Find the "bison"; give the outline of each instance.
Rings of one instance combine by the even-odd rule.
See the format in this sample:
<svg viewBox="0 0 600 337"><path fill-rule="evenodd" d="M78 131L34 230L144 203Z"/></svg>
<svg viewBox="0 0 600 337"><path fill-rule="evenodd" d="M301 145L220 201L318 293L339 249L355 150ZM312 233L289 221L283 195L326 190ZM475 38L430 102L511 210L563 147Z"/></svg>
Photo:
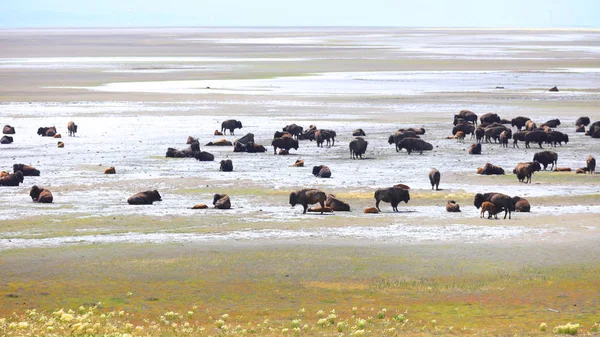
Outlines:
<svg viewBox="0 0 600 337"><path fill-rule="evenodd" d="M542 143L546 141L548 134L543 131L539 131L535 130L537 131L531 131L525 134L524 136L525 144L526 148L530 148L528 143L538 143L539 147L542 148Z"/></svg>
<svg viewBox="0 0 600 337"><path fill-rule="evenodd" d="M441 177L440 173L437 169L433 168L429 173L429 178L432 189L433 190L435 185L435 190L439 190L439 186L440 178Z"/></svg>
<svg viewBox="0 0 600 337"><path fill-rule="evenodd" d="M488 219L491 219L493 215L495 219L498 219L497 213L501 212L500 211L500 208L495 205L494 203L487 201L486 201L481 204L481 207L480 218L484 217L486 210L488 213Z"/></svg>
<svg viewBox="0 0 600 337"><path fill-rule="evenodd" d="M43 137L53 137L57 132L56 128L53 126L51 127L39 127L37 133L39 135Z"/></svg>
<svg viewBox="0 0 600 337"><path fill-rule="evenodd" d="M13 166L13 170L16 174L17 171L21 171L23 174L23 176L40 176L40 171L34 167L32 166L21 164L14 164Z"/></svg>
<svg viewBox="0 0 600 337"><path fill-rule="evenodd" d="M112 166L104 170L104 174L116 174L116 170L114 166Z"/></svg>
<svg viewBox="0 0 600 337"><path fill-rule="evenodd" d="M22 171L16 171L15 173L9 174L10 175L0 177L0 186L19 186L20 183L23 183L24 179L23 176L24 176Z"/></svg>
<svg viewBox="0 0 600 337"><path fill-rule="evenodd" d="M480 126L480 127L477 128L474 133L477 143L481 143L484 139L485 133L485 128L484 128Z"/></svg>
<svg viewBox="0 0 600 337"><path fill-rule="evenodd" d="M432 144L426 142L418 138L409 137L403 139L396 145L399 150L406 149L409 156L412 151L418 151L421 155L425 151L433 150Z"/></svg>
<svg viewBox="0 0 600 337"><path fill-rule="evenodd" d="M455 123L454 125L458 124L457 120L462 119L472 123L477 126L477 122L478 116L474 113L468 110L461 110L458 114L454 115L454 119Z"/></svg>
<svg viewBox="0 0 600 337"><path fill-rule="evenodd" d="M535 162L530 162L520 163L516 165L515 169L513 169L513 173L517 175L519 182L531 183L531 177L534 172L542 170L539 162L533 161Z"/></svg>
<svg viewBox="0 0 600 337"><path fill-rule="evenodd" d="M516 196L512 198L516 212L530 212L530 203L525 199L518 196Z"/></svg>
<svg viewBox="0 0 600 337"><path fill-rule="evenodd" d="M297 140L291 138L285 137L281 138L274 138L271 144L273 146L274 150L274 154L277 154L277 148L284 149L288 151L293 148L293 149L297 150L299 146L299 144Z"/></svg>
<svg viewBox="0 0 600 337"><path fill-rule="evenodd" d="M458 204L453 200L448 200L446 206L446 211L449 212L461 212L459 204Z"/></svg>
<svg viewBox="0 0 600 337"><path fill-rule="evenodd" d="M547 136L546 143L551 145L554 147L556 147L557 142L561 147L563 142L566 144L570 141L568 135L563 133L559 131L549 131L551 132L547 132Z"/></svg>
<svg viewBox="0 0 600 337"><path fill-rule="evenodd" d="M273 138L282 138L286 137L289 138L293 138L293 135L291 133L284 131L275 131Z"/></svg>
<svg viewBox="0 0 600 337"><path fill-rule="evenodd" d="M350 158L355 159L359 158L362 159L362 155L366 152L368 141L366 141L361 137L357 137L349 143Z"/></svg>
<svg viewBox="0 0 600 337"><path fill-rule="evenodd" d="M589 117L580 117L576 120L575 124L576 126L585 125L583 126L588 126L590 123L591 122Z"/></svg>
<svg viewBox="0 0 600 337"><path fill-rule="evenodd" d="M332 211L350 211L350 207L349 204L339 199L337 199L335 195L331 194L329 194L325 202L325 206L330 207Z"/></svg>
<svg viewBox="0 0 600 337"><path fill-rule="evenodd" d="M586 161L586 165L587 171L588 172L591 174L595 173L596 161L594 157L590 155L588 157Z"/></svg>
<svg viewBox="0 0 600 337"><path fill-rule="evenodd" d="M325 208L326 195L323 191L316 189L312 189L304 189L294 192L290 193L289 198L289 202L292 207L298 204L303 205L303 214L306 214L307 209L309 204L314 204L319 203L323 211ZM323 212L320 213L323 214Z"/></svg>
<svg viewBox="0 0 600 337"><path fill-rule="evenodd" d="M534 154L533 161L536 161L543 165L543 168L545 171L548 165L552 164L551 170L553 170L555 166L556 165L557 165L558 154L556 152L552 151L542 151Z"/></svg>
<svg viewBox="0 0 600 337"><path fill-rule="evenodd" d="M327 146L334 146L335 142L336 132L332 130L324 129L320 129L322 130L317 130L314 134L314 139L316 140L317 146L323 147L323 144L325 141Z"/></svg>
<svg viewBox="0 0 600 337"><path fill-rule="evenodd" d="M474 205L478 210L484 202L487 201L491 202L499 208L501 212L503 209L505 213L504 218L505 220L507 215L509 216L509 219L511 219L511 212L514 211L514 204L509 196L501 193L492 192L483 194L477 193L474 199Z"/></svg>
<svg viewBox="0 0 600 337"><path fill-rule="evenodd" d="M520 131L525 126L526 122L530 120L530 118L521 116L514 118L511 121L511 126L515 127Z"/></svg>
<svg viewBox="0 0 600 337"><path fill-rule="evenodd" d="M0 140L0 144L9 144L13 143L14 140L13 137L9 136L5 136L7 135L3 136Z"/></svg>
<svg viewBox="0 0 600 337"><path fill-rule="evenodd" d="M492 164L488 162L484 166L481 171L481 172L478 171L479 174L486 175L504 175L505 173L504 169L498 166Z"/></svg>
<svg viewBox="0 0 600 337"><path fill-rule="evenodd" d="M153 202L158 201L162 201L162 200L161 196L157 190L147 190L149 191L140 192L133 195L127 199L128 204L133 205L142 205L153 204Z"/></svg>
<svg viewBox="0 0 600 337"><path fill-rule="evenodd" d="M75 136L75 133L77 133L78 126L72 121L68 122L68 128L67 126L68 131L68 135L71 136Z"/></svg>
<svg viewBox="0 0 600 337"><path fill-rule="evenodd" d="M361 130L360 128L358 129L357 129L352 132L352 136L358 137L359 136L365 137L366 135L362 128Z"/></svg>
<svg viewBox="0 0 600 337"><path fill-rule="evenodd" d="M222 122L221 125L221 132L225 134L226 134L225 130L229 130L230 134L234 136L234 130L237 129L241 129L242 125L241 121L239 121L231 119L232 120L227 120Z"/></svg>
<svg viewBox="0 0 600 337"><path fill-rule="evenodd" d="M5 125L3 128L3 134L15 134L15 128L9 125Z"/></svg>
<svg viewBox="0 0 600 337"><path fill-rule="evenodd" d="M487 113L483 115L480 118L481 123L484 124L500 123L501 122L501 118L495 113Z"/></svg>
<svg viewBox="0 0 600 337"><path fill-rule="evenodd" d="M188 136L187 141L186 139L186 144L191 144L197 142L199 142L198 138L192 137L193 136Z"/></svg>
<svg viewBox="0 0 600 337"><path fill-rule="evenodd" d="M320 178L330 178L331 176L331 172L329 168L327 166L323 165L318 165L320 166L314 166L312 170L312 174L317 177Z"/></svg>
<svg viewBox="0 0 600 337"><path fill-rule="evenodd" d="M221 160L220 163L220 167L219 169L220 171L229 172L233 171L233 167L232 160L228 159L224 160Z"/></svg>
<svg viewBox="0 0 600 337"><path fill-rule="evenodd" d="M469 154L478 155L482 154L481 153L482 148L481 143L476 143L478 144L471 144L469 148Z"/></svg>
<svg viewBox="0 0 600 337"><path fill-rule="evenodd" d="M393 134L389 136L388 141L389 144L395 144L396 146L396 151L399 152L398 145L404 138L409 138L407 137L415 138L419 138L419 137L414 131L402 130L403 131L398 130Z"/></svg>
<svg viewBox="0 0 600 337"><path fill-rule="evenodd" d="M199 161L214 161L214 155L210 153L203 151L199 151L194 154L194 158Z"/></svg>
<svg viewBox="0 0 600 337"><path fill-rule="evenodd" d="M31 196L33 202L44 203L52 203L53 201L53 196L51 192L47 189L38 187L39 186L35 185L31 188L30 193L30 198Z"/></svg>
<svg viewBox="0 0 600 337"><path fill-rule="evenodd" d="M286 126L282 129L282 131L287 132L297 139L303 132L303 127L295 124L291 124Z"/></svg>
<svg viewBox="0 0 600 337"><path fill-rule="evenodd" d="M226 194L214 194L213 199L213 204L216 209L230 209L231 207L230 197Z"/></svg>
<svg viewBox="0 0 600 337"><path fill-rule="evenodd" d="M561 123L559 119L551 119L542 124L543 125L545 125L549 127L554 128L558 127Z"/></svg>
<svg viewBox="0 0 600 337"><path fill-rule="evenodd" d="M459 131L464 133L464 135L468 135L469 134L473 135L474 134L476 129L474 125L470 123L466 122L462 122L464 123L459 123L455 126L453 127L452 132L453 135L456 135Z"/></svg>
<svg viewBox="0 0 600 337"><path fill-rule="evenodd" d="M382 201L391 203L392 208L394 212L398 212L398 204L403 200L406 204L410 200L410 196L409 191L401 188L392 187L388 188L375 190L374 197L376 201L376 206L377 210L381 212L378 204Z"/></svg>

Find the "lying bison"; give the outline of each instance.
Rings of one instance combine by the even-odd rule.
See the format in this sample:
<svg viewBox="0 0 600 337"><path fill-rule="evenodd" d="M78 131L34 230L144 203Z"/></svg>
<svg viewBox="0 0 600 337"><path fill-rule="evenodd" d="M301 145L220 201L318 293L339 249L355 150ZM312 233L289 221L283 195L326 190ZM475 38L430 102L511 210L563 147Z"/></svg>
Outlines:
<svg viewBox="0 0 600 337"><path fill-rule="evenodd" d="M528 120L530 120L530 118L521 116L514 118L511 121L511 126L516 127L520 132L525 125Z"/></svg>
<svg viewBox="0 0 600 337"><path fill-rule="evenodd" d="M480 171L479 168L477 173L478 173L482 175L504 175L505 173L504 169L499 166L494 165L488 162L484 166Z"/></svg>
<svg viewBox="0 0 600 337"><path fill-rule="evenodd" d="M5 125L3 128L3 134L15 134L15 130L14 127L13 127L9 125Z"/></svg>
<svg viewBox="0 0 600 337"><path fill-rule="evenodd" d="M549 127L554 128L558 127L561 123L559 119L551 119L541 125L544 125Z"/></svg>
<svg viewBox="0 0 600 337"><path fill-rule="evenodd" d="M505 213L504 218L505 220L508 213L509 218L511 218L511 212L514 211L514 205L511 198L505 194L492 192L483 194L477 193L474 199L474 205L478 210L484 202L488 201L492 203L499 208L501 212L503 209Z"/></svg>
<svg viewBox="0 0 600 337"><path fill-rule="evenodd" d="M514 206L516 212L530 212L530 207L531 209L530 203L525 199L518 196L516 196L512 198L512 199Z"/></svg>
<svg viewBox="0 0 600 337"><path fill-rule="evenodd" d="M215 194L213 197L213 204L215 208L220 209L229 209L231 208L231 204L230 197L226 194Z"/></svg>
<svg viewBox="0 0 600 337"><path fill-rule="evenodd" d="M435 185L435 190L439 190L439 186L440 178L441 177L440 173L437 169L433 168L429 173L429 178L432 189L433 190Z"/></svg>
<svg viewBox="0 0 600 337"><path fill-rule="evenodd" d="M17 171L21 171L24 177L25 176L40 176L40 171L34 167L32 166L21 164L14 164L13 166L13 170L16 174Z"/></svg>
<svg viewBox="0 0 600 337"><path fill-rule="evenodd" d="M356 137L361 136L363 137L367 135L365 134L364 130L359 128L360 129L356 129L352 132L352 136Z"/></svg>
<svg viewBox="0 0 600 337"><path fill-rule="evenodd" d="M482 154L481 153L482 148L481 143L476 143L478 144L471 144L471 146L469 148L469 154L478 155Z"/></svg>
<svg viewBox="0 0 600 337"><path fill-rule="evenodd" d="M327 207L330 207L332 211L350 211L350 207L349 204L339 199L334 195L333 194L329 194L326 199L325 204Z"/></svg>
<svg viewBox="0 0 600 337"><path fill-rule="evenodd" d="M330 178L331 176L331 170L327 167L329 166L322 165L318 165L320 166L314 166L312 170L312 174L316 177L321 178Z"/></svg>
<svg viewBox="0 0 600 337"><path fill-rule="evenodd" d="M221 160L220 163L220 167L219 169L220 171L229 172L233 171L233 167L232 160L228 159L224 160Z"/></svg>
<svg viewBox="0 0 600 337"><path fill-rule="evenodd" d="M266 152L266 148L262 145L251 142L246 143L246 144L238 142L234 142L234 148L233 152L240 152L255 153L259 153Z"/></svg>
<svg viewBox="0 0 600 337"><path fill-rule="evenodd" d="M366 141L361 137L357 137L349 143L349 145L350 155L351 159L355 159L359 158L362 159L362 155L365 153L367 148L368 142Z"/></svg>
<svg viewBox="0 0 600 337"><path fill-rule="evenodd" d="M194 158L199 161L214 161L214 155L210 153L203 151L199 151L194 154Z"/></svg>
<svg viewBox="0 0 600 337"><path fill-rule="evenodd" d="M290 193L289 198L289 202L292 207L298 204L303 205L303 214L306 214L307 209L309 204L314 204L319 203L321 207L321 213L322 215L325 208L325 202L327 198L326 194L322 191L317 189L303 189L298 191Z"/></svg>
<svg viewBox="0 0 600 337"><path fill-rule="evenodd" d="M24 181L23 174L21 171L16 171L15 173L9 174L5 176L0 177L0 186L17 186Z"/></svg>
<svg viewBox="0 0 600 337"><path fill-rule="evenodd" d="M381 212L378 204L382 201L391 203L392 208L394 212L398 212L398 204L403 200L406 204L410 200L410 196L409 191L401 188L392 187L388 188L375 190L374 197L376 201L376 206L377 210Z"/></svg>
<svg viewBox="0 0 600 337"><path fill-rule="evenodd" d="M9 144L13 143L14 140L13 137L9 136L5 136L7 135L3 136L0 140L0 144Z"/></svg>
<svg viewBox="0 0 600 337"><path fill-rule="evenodd" d="M68 122L68 128L67 126L68 131L68 135L71 136L75 136L75 133L77 133L78 126L72 121Z"/></svg>
<svg viewBox="0 0 600 337"><path fill-rule="evenodd" d="M536 161L543 165L543 169L546 170L547 166L551 164L552 165L551 170L553 170L555 166L556 165L557 165L558 154L556 152L552 151L541 151L534 154L533 161Z"/></svg>
<svg viewBox="0 0 600 337"><path fill-rule="evenodd" d="M30 193L30 198L31 196L33 202L44 203L52 203L53 201L53 196L51 192L47 189L41 188L36 185L35 185L31 188Z"/></svg>
<svg viewBox="0 0 600 337"><path fill-rule="evenodd" d="M42 127L38 128L37 134L44 137L53 137L56 135L57 131L54 125L51 127Z"/></svg>
<svg viewBox="0 0 600 337"><path fill-rule="evenodd" d="M291 148L297 150L299 146L298 141L292 138L286 137L282 137L284 138L274 138L271 144L273 146L274 150L274 154L277 154L277 148L284 149L288 152Z"/></svg>
<svg viewBox="0 0 600 337"><path fill-rule="evenodd" d="M412 151L417 151L421 154L425 151L433 150L432 144L426 142L421 139L417 138L408 137L403 139L396 145L399 150L406 149L408 154L410 155Z"/></svg>
<svg viewBox="0 0 600 337"><path fill-rule="evenodd" d="M158 191L156 190L147 190L149 191L140 192L133 195L127 199L128 204L133 205L142 205L153 204L153 202L158 201L162 201L161 197Z"/></svg>
<svg viewBox="0 0 600 337"><path fill-rule="evenodd" d="M455 201L453 200L448 200L446 206L446 211L449 212L461 212L459 204Z"/></svg>
<svg viewBox="0 0 600 337"><path fill-rule="evenodd" d="M241 121L233 120L225 120L227 121L223 121L221 125L221 132L225 133L226 134L225 130L229 130L229 131L231 135L234 135L234 130L236 129L240 129L242 128L242 124Z"/></svg>

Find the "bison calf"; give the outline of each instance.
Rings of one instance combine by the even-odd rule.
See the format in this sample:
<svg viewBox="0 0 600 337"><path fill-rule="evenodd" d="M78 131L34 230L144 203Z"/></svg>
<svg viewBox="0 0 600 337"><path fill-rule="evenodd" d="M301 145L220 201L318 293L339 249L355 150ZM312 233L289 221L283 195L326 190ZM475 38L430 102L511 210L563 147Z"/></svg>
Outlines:
<svg viewBox="0 0 600 337"><path fill-rule="evenodd" d="M497 215L500 211L500 210L496 205L491 202L486 201L482 203L481 207L480 218L483 218L486 211L488 212L488 220L489 218L490 220L493 215L496 219L498 219Z"/></svg>

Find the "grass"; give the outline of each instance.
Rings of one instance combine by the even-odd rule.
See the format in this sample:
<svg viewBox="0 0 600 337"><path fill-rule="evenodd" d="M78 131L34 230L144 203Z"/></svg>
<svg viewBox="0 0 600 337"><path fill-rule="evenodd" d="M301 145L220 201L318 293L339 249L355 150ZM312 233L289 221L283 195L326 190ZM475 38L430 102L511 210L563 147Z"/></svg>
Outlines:
<svg viewBox="0 0 600 337"><path fill-rule="evenodd" d="M257 335L351 335L362 329L365 335L476 335L551 335L553 327L571 322L580 325L579 334L592 333L600 304L597 281L600 277L600 264L591 257L576 264L562 263L564 251L560 246L542 250L554 263L529 264L527 260L514 259L532 249L527 246L495 250L493 255L485 245L460 248L451 246L370 248L321 245L272 245L258 246L251 244L227 245L127 245L81 246L46 249L10 250L1 261L0 315L0 334L19 336L38 333L46 321L31 318L31 311L49 318L73 310L74 321L92 309L93 314L80 321L90 328L99 322L109 330L93 330L93 335L134 334L136 325L143 328L137 335L184 335L247 334L254 330ZM539 328L542 321L548 325L548 332L542 333ZM20 322L27 322L26 328L19 328ZM224 320L220 329L217 320Z"/></svg>

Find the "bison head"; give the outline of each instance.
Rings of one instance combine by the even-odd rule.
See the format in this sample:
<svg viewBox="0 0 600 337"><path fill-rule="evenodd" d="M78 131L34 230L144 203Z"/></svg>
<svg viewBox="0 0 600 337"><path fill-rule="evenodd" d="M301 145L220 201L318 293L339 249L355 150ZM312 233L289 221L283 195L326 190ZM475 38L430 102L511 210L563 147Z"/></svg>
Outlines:
<svg viewBox="0 0 600 337"><path fill-rule="evenodd" d="M162 200L161 196L157 190L152 190L154 191L150 191L149 197L154 201L162 201Z"/></svg>
<svg viewBox="0 0 600 337"><path fill-rule="evenodd" d="M217 201L223 197L224 195L219 194L215 194L213 198L213 205L215 205Z"/></svg>
<svg viewBox="0 0 600 337"><path fill-rule="evenodd" d="M38 199L38 198L43 189L41 189L36 185L35 185L31 188L30 192L30 196L34 202L35 201Z"/></svg>
<svg viewBox="0 0 600 337"><path fill-rule="evenodd" d="M242 127L242 125L241 121L236 121L235 123L235 127L241 129Z"/></svg>
<svg viewBox="0 0 600 337"><path fill-rule="evenodd" d="M406 203L410 200L410 195L408 190L404 190L403 188L403 197L404 198L400 199Z"/></svg>
<svg viewBox="0 0 600 337"><path fill-rule="evenodd" d="M315 176L319 176L318 175L322 167L322 165L318 166L314 166L312 170L312 174Z"/></svg>
<svg viewBox="0 0 600 337"><path fill-rule="evenodd" d="M388 139L388 143L391 145L392 143L393 145L395 141L394 140L394 135L390 135Z"/></svg>
<svg viewBox="0 0 600 337"><path fill-rule="evenodd" d="M474 206L478 209L480 208L482 204L485 200L483 195L479 193L478 192L475 196L474 201Z"/></svg>
<svg viewBox="0 0 600 337"><path fill-rule="evenodd" d="M293 207L298 203L297 196L298 195L294 192L292 192L291 194L290 192L289 201L290 205Z"/></svg>
<svg viewBox="0 0 600 337"><path fill-rule="evenodd" d="M39 127L37 133L37 134L42 136L45 135L47 128L43 127Z"/></svg>

